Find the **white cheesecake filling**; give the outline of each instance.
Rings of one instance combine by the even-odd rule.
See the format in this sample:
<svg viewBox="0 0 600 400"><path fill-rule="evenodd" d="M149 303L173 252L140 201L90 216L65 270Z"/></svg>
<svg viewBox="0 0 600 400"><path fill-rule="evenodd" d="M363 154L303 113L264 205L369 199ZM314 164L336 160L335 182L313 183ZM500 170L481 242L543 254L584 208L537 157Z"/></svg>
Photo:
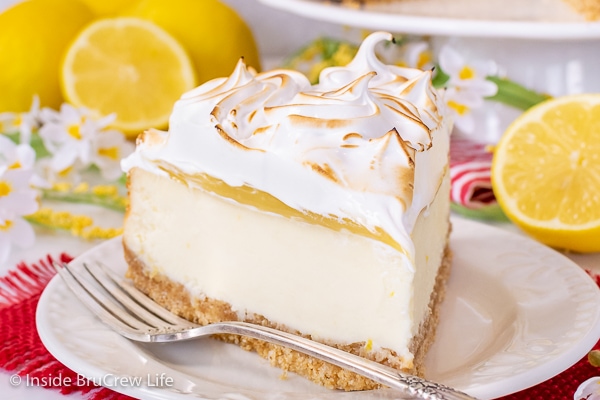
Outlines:
<svg viewBox="0 0 600 400"><path fill-rule="evenodd" d="M451 122L445 117L443 101L431 85L431 72L385 65L376 57L375 44L392 37L379 31L366 38L354 60L348 66L324 69L318 85L312 87L300 73L282 69L254 75L240 62L230 77L213 80L183 95L174 107L168 132L150 131L138 140L136 152L121 163L130 176L130 206L125 223L124 244L153 273L159 273L187 288L192 297L216 299L229 304L241 320L252 314L262 315L270 321L328 343L343 344L366 343L365 349L395 351L406 369L414 367L409 345L430 313L428 306L445 250L449 225L449 194L448 157ZM305 218L301 220L256 209L206 191L200 180L203 175L235 189L265 193ZM316 223L320 219L359 229L338 231Z"/></svg>
<svg viewBox="0 0 600 400"><path fill-rule="evenodd" d="M429 312L428 305L446 243L449 210L448 177L444 179L440 193L432 204L418 217L413 237L418 256L416 266L404 254L378 241L347 232L337 232L321 226L264 213L186 186L173 180L135 168L131 173L131 203L124 234L124 244L154 273L159 273L185 286L194 297L218 299L228 302L241 320L248 313L258 313L270 320L323 341L344 344L367 342L375 349L384 348L396 351L410 367L412 356L408 350L408 344Z"/></svg>

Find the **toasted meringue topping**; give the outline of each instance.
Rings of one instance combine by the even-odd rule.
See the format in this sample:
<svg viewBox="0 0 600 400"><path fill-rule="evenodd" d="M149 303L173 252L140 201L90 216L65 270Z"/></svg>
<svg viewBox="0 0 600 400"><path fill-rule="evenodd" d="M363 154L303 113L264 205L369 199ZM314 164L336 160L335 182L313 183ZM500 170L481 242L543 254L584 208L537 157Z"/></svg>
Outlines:
<svg viewBox="0 0 600 400"><path fill-rule="evenodd" d="M135 153L122 162L124 170L139 167L163 175L165 162L187 175L208 174L232 186L248 186L270 194L295 210L356 222L370 230L383 229L411 255L413 251L410 235L417 216L431 203L446 172L449 136L449 125L441 113L442 104L431 84L431 72L385 65L375 56L376 43L393 38L388 33L377 32L366 38L355 58L348 66L329 68L322 71L318 85L312 86L305 76L295 71L279 69L254 75L241 60L230 77L212 80L187 93L175 104L168 133L149 132L140 140Z"/></svg>

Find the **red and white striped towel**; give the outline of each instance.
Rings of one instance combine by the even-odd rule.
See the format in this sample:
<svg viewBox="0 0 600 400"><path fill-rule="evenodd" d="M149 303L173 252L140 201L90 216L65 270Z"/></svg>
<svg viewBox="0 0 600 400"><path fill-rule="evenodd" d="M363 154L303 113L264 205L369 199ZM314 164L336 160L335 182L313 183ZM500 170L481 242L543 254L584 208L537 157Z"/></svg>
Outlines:
<svg viewBox="0 0 600 400"><path fill-rule="evenodd" d="M491 170L492 154L487 144L479 143L466 139L453 137L451 141L450 152L451 201L467 208L473 209L477 209L496 203L491 184Z"/></svg>

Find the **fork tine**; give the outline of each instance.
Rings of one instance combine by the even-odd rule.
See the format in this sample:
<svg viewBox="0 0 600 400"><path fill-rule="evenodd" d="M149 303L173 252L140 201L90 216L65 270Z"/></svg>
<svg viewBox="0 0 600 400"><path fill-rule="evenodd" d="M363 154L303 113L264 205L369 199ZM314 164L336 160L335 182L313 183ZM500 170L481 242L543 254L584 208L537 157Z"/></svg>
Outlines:
<svg viewBox="0 0 600 400"><path fill-rule="evenodd" d="M84 266L87 271L96 281L99 284L123 306L124 308L138 319L154 328L163 328L172 324L160 318L134 299L121 289L120 285L107 274L99 263L94 267L92 267L88 264L84 263Z"/></svg>
<svg viewBox="0 0 600 400"><path fill-rule="evenodd" d="M137 289L131 284L124 280L113 271L100 262L97 262L98 266L107 277L111 279L112 282L125 292L141 306L162 320L169 323L169 324L176 325L184 324L190 326L196 326L193 323L176 315L159 305L145 294Z"/></svg>
<svg viewBox="0 0 600 400"><path fill-rule="evenodd" d="M105 323L126 337L139 337L139 329L147 329L148 326L124 311L109 298L88 282L65 263L60 264L55 262L54 267L63 280L76 296Z"/></svg>

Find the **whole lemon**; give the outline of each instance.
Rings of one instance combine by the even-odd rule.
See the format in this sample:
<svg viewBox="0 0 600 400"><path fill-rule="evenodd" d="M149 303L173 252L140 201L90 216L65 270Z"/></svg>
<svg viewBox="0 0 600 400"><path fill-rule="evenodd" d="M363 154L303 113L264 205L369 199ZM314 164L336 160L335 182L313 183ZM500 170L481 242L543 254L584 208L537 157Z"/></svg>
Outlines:
<svg viewBox="0 0 600 400"><path fill-rule="evenodd" d="M98 16L101 17L115 16L116 15L131 4L131 1L127 0L80 0L84 3Z"/></svg>
<svg viewBox="0 0 600 400"><path fill-rule="evenodd" d="M59 79L59 67L64 50L80 29L93 19L94 15L90 9L78 0L28 0L15 5L0 13L0 111L22 112L29 109L34 95L38 94L42 106L58 108L62 101Z"/></svg>
<svg viewBox="0 0 600 400"><path fill-rule="evenodd" d="M175 37L186 49L195 66L197 78L199 83L218 77L229 75L233 70L238 60L243 56L247 65L260 71L260 65L257 47L252 32L244 21L233 9L217 0L204 0L200 1L192 0L141 0L122 13L125 15L134 16L151 20Z"/></svg>

